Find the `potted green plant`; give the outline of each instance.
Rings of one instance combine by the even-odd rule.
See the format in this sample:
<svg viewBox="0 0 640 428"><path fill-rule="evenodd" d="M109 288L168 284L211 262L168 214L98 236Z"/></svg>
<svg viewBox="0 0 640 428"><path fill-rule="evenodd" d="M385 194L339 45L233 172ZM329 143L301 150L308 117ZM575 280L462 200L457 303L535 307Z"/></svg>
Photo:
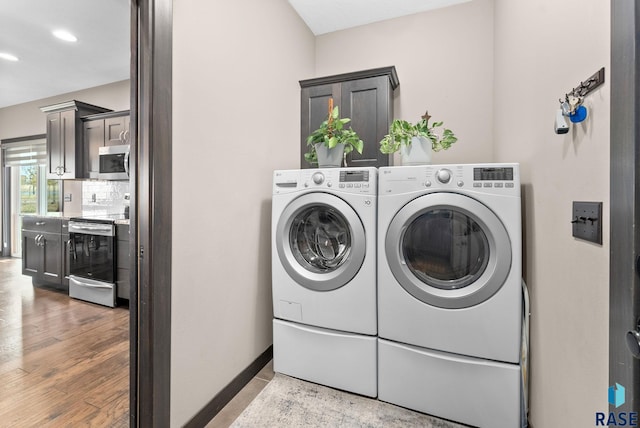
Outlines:
<svg viewBox="0 0 640 428"><path fill-rule="evenodd" d="M363 149L363 142L355 131L345 125L350 122L350 118L340 118L338 106L333 107L333 99L329 99L328 118L322 123L318 129L312 132L307 139L307 144L310 150L304 156L307 161L312 164L317 163L319 167L340 167L344 156L354 150L361 154Z"/></svg>
<svg viewBox="0 0 640 428"><path fill-rule="evenodd" d="M451 147L458 139L450 129L442 128L443 122L435 122L428 124L431 117L427 111L416 124L412 124L405 120L397 119L392 121L389 132L380 142L380 151L386 154L390 154L400 151L403 165L418 165L431 163L431 152L445 150Z"/></svg>

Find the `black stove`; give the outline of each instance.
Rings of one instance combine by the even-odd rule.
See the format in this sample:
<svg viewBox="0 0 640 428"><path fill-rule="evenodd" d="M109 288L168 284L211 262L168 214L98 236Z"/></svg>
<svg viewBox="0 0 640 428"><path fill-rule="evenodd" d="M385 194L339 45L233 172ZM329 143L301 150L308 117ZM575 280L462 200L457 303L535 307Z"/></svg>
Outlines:
<svg viewBox="0 0 640 428"><path fill-rule="evenodd" d="M84 216L71 218L68 224L69 240L69 296L75 298L112 307L115 307L116 291L116 228L114 216Z"/></svg>

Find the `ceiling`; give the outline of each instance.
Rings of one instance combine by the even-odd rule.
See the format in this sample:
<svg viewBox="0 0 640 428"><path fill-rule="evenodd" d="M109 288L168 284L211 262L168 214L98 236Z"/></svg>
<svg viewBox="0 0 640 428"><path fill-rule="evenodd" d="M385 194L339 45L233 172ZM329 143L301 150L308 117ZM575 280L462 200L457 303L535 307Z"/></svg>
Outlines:
<svg viewBox="0 0 640 428"><path fill-rule="evenodd" d="M427 11L469 1L471 0L288 0L292 6L315 35L319 35L348 28Z"/></svg>
<svg viewBox="0 0 640 428"><path fill-rule="evenodd" d="M0 58L0 108L128 79L130 67L130 0L0 0L0 53L7 53L18 57L19 61L11 62ZM287 0L316 36L321 34L465 2L471 0ZM53 37L52 30L64 29L77 36L78 42L66 42Z"/></svg>
<svg viewBox="0 0 640 428"><path fill-rule="evenodd" d="M9 53L19 58L16 63L0 59L0 108L127 79L129 79L130 0L0 0L0 52ZM76 43L65 42L54 37L51 32L58 29L64 29L74 34L79 39Z"/></svg>

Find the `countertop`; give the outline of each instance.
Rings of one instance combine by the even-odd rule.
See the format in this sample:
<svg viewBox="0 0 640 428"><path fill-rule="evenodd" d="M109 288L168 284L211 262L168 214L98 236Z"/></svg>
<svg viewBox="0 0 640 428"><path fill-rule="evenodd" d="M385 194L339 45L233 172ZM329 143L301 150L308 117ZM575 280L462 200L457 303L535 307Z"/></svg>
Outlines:
<svg viewBox="0 0 640 428"><path fill-rule="evenodd" d="M41 215L43 214L21 214L22 217L29 217L52 218L58 218L62 220L69 220L72 218L94 218L96 217L87 214L83 215L83 213L67 213L54 212ZM130 219L115 219L114 223L118 225L130 225Z"/></svg>

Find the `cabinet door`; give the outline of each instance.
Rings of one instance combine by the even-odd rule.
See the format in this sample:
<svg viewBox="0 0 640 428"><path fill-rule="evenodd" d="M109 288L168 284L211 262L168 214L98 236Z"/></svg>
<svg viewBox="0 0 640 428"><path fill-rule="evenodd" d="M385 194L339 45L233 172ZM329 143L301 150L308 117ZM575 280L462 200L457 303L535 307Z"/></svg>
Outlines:
<svg viewBox="0 0 640 428"><path fill-rule="evenodd" d="M60 112L48 113L46 117L47 125L46 129L47 141L47 178L52 179L59 179L59 168L62 164L63 151L62 153L61 129L62 129Z"/></svg>
<svg viewBox="0 0 640 428"><path fill-rule="evenodd" d="M84 137L83 135L85 154L85 177L94 178L98 178L99 168L99 148L104 146L105 142L105 120L90 120L85 122L84 123Z"/></svg>
<svg viewBox="0 0 640 428"><path fill-rule="evenodd" d="M119 145L126 144L126 139L128 134L129 128L129 116L121 116L105 119L105 145L109 146L112 145Z"/></svg>
<svg viewBox="0 0 640 428"><path fill-rule="evenodd" d="M340 104L341 96L341 83L335 83L302 88L301 93L301 150L300 159L302 168L317 168L317 165L310 165L304 158L304 154L308 152L307 137L314 131L319 128L320 124L328 118L328 103L330 98L334 98L334 106L340 106L340 117L346 117L342 111Z"/></svg>
<svg viewBox="0 0 640 428"><path fill-rule="evenodd" d="M347 157L347 162L350 167L366 167L371 166L375 167L386 166L390 165L390 156L379 152L379 142L388 132L393 114L393 95L388 76L374 77L348 81L342 83L341 98L341 117L351 117L351 128L356 131L365 144L361 155L353 150Z"/></svg>
<svg viewBox="0 0 640 428"><path fill-rule="evenodd" d="M62 284L68 286L69 282L70 268L70 256L71 252L70 237L68 234L62 234L61 237L61 248L62 252L61 256L62 266Z"/></svg>
<svg viewBox="0 0 640 428"><path fill-rule="evenodd" d="M75 110L68 110L59 112L51 113L47 114L47 178L52 179L71 179L76 178L76 117Z"/></svg>
<svg viewBox="0 0 640 428"><path fill-rule="evenodd" d="M130 121L130 116L128 115L124 117L124 123L125 133L123 134L124 138L124 143L126 144L130 144L131 139L130 134L131 136Z"/></svg>
<svg viewBox="0 0 640 428"><path fill-rule="evenodd" d="M76 162L79 161L76 157L76 117L75 110L67 110L60 113L61 118L62 144L62 151L63 155L62 159L63 175L59 178L68 179L76 178Z"/></svg>
<svg viewBox="0 0 640 428"><path fill-rule="evenodd" d="M30 276L39 276L42 270L43 258L42 248L38 244L38 238L42 235L38 232L26 231L22 231L22 274Z"/></svg>
<svg viewBox="0 0 640 428"><path fill-rule="evenodd" d="M130 280L129 276L130 270L130 250L129 229L129 225L117 225L117 250L117 298L130 300Z"/></svg>
<svg viewBox="0 0 640 428"><path fill-rule="evenodd" d="M61 283L63 275L62 266L62 234L43 233L39 242L43 252L42 277L43 281Z"/></svg>

